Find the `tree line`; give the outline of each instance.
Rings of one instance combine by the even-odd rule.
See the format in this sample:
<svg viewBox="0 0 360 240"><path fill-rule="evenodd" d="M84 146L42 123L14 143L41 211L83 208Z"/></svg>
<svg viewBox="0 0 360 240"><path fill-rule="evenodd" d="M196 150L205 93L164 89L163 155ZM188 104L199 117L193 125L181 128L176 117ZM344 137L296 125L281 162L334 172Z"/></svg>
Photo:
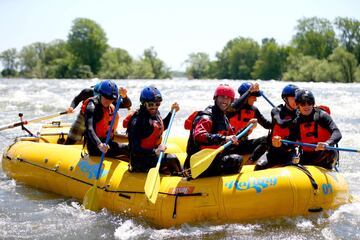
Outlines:
<svg viewBox="0 0 360 240"><path fill-rule="evenodd" d="M191 79L252 79L296 81L347 82L360 82L360 21L356 19L339 17L332 22L323 18L312 17L299 19L290 43L286 45L279 45L274 38L264 38L260 44L251 38L238 37L227 42L222 51L216 53L215 59L211 61L208 54L203 52L191 53L185 61L186 65L186 76ZM0 59L4 67L0 74L4 77L49 78L89 78L94 77L116 79L157 79L172 78L172 73L163 61L159 59L153 46L144 50L143 54L138 59L134 59L125 49L109 47L104 30L95 22L89 19L79 18L74 20L66 41L62 40L56 40L50 43L34 43L22 48L19 52L14 48L3 51L0 55Z"/></svg>

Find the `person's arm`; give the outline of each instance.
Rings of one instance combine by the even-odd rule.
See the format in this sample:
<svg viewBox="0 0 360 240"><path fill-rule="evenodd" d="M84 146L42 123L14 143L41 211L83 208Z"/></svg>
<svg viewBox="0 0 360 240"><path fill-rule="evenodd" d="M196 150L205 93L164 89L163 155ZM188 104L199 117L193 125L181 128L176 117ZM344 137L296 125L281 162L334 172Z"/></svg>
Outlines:
<svg viewBox="0 0 360 240"><path fill-rule="evenodd" d="M126 97L122 98L122 101L120 105L120 108L130 108L132 105L132 101L131 103L130 97L129 99L127 95ZM115 104L116 106L116 102L115 100Z"/></svg>
<svg viewBox="0 0 360 240"><path fill-rule="evenodd" d="M222 135L218 134L212 134L211 131L212 125L212 121L206 116L204 116L198 121L195 127L193 134L194 140L197 142L209 145L218 145L222 143L226 140L226 137Z"/></svg>
<svg viewBox="0 0 360 240"><path fill-rule="evenodd" d="M270 121L263 116L260 112L257 107L254 106L255 114L254 118L255 117L257 119L259 124L266 129L271 129L272 125L271 121Z"/></svg>
<svg viewBox="0 0 360 240"><path fill-rule="evenodd" d="M80 102L84 101L89 98L94 96L93 89L91 88L85 88L87 89L83 89L77 96L76 95L70 105L71 108L75 109L78 105Z"/></svg>
<svg viewBox="0 0 360 240"><path fill-rule="evenodd" d="M171 118L172 113L170 111L164 119L163 118L164 130L166 130L167 129Z"/></svg>
<svg viewBox="0 0 360 240"><path fill-rule="evenodd" d="M340 131L337 126L333 120L330 115L324 112L321 112L320 114L319 125L324 128L328 130L331 134L330 138L325 142L329 145L332 146L336 144L341 140L342 136L341 132Z"/></svg>
<svg viewBox="0 0 360 240"><path fill-rule="evenodd" d="M226 113L236 112L240 110L246 103L251 94L250 90L249 90L246 92L241 96L233 101L230 106L226 111L228 112Z"/></svg>
<svg viewBox="0 0 360 240"><path fill-rule="evenodd" d="M85 120L86 132L88 139L88 141L91 141L95 146L99 146L102 142L101 141L96 134L94 127L93 129L94 123L95 104L91 101L89 101L85 111Z"/></svg>

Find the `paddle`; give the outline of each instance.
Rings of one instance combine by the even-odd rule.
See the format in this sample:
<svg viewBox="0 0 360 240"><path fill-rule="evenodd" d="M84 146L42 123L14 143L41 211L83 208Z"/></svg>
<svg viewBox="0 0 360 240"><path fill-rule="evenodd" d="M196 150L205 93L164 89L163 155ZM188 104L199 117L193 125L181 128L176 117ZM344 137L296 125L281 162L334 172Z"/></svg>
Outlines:
<svg viewBox="0 0 360 240"><path fill-rule="evenodd" d="M101 168L105 157L105 153L102 153L100 160L100 161L97 172L95 181L92 187L85 193L83 204L85 208L94 211L98 210L98 205L97 190L97 183L100 176ZM113 115L109 130L106 137L105 144L108 144L111 134L112 130L116 117L120 104L122 100L121 95L119 95Z"/></svg>
<svg viewBox="0 0 360 240"><path fill-rule="evenodd" d="M161 163L161 161L164 155L164 151L161 151L158 158L158 163L157 161L156 167L150 169L148 173L144 187L146 197L150 200L150 202L154 204L156 201L160 186L160 178L159 171ZM173 121L175 117L176 113L175 109L173 109L172 114L167 131L164 138L162 142L162 144L166 144Z"/></svg>
<svg viewBox="0 0 360 240"><path fill-rule="evenodd" d="M314 144L300 142L296 142L287 140L281 140L281 142L294 145L298 145L303 146L316 148L315 147L318 145ZM343 148L328 146L324 147L328 150L346 151L349 152L356 152L360 153L360 150L348 148Z"/></svg>
<svg viewBox="0 0 360 240"><path fill-rule="evenodd" d="M190 165L192 178L196 178L197 177L209 167L216 155L228 147L233 143L232 141L228 141L228 142L216 149L206 148L199 151L191 156L190 161ZM250 123L244 130L237 135L236 136L237 139L239 139L245 135L253 126L253 123Z"/></svg>
<svg viewBox="0 0 360 240"><path fill-rule="evenodd" d="M275 106L265 95L263 91L260 91L260 93L265 100L273 107L275 107Z"/></svg>
<svg viewBox="0 0 360 240"><path fill-rule="evenodd" d="M0 131L4 130L9 129L23 125L25 125L31 123L39 122L45 120L46 120L63 115L68 113L69 112L66 111L62 112L54 114L47 116L42 117L33 119L26 121L22 121L15 123L0 127ZM22 117L22 114L20 113L19 112L19 116Z"/></svg>

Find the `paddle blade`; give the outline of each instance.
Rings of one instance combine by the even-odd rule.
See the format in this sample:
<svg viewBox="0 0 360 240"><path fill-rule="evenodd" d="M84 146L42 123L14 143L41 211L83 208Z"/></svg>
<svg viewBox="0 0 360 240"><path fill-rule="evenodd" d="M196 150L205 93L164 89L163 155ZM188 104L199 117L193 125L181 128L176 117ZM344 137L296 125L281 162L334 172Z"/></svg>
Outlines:
<svg viewBox="0 0 360 240"><path fill-rule="evenodd" d="M83 203L83 207L84 205L85 209L88 209L94 211L95 211L99 210L98 197L97 181L95 181L94 185L87 191L84 197Z"/></svg>
<svg viewBox="0 0 360 240"><path fill-rule="evenodd" d="M148 173L144 188L145 194L148 199L151 203L155 204L160 187L160 179L159 170L156 166L155 168L151 168Z"/></svg>
<svg viewBox="0 0 360 240"><path fill-rule="evenodd" d="M192 178L196 178L208 168L218 153L224 150L223 146L220 147L216 149L214 149L206 148L192 155L190 159L190 165Z"/></svg>

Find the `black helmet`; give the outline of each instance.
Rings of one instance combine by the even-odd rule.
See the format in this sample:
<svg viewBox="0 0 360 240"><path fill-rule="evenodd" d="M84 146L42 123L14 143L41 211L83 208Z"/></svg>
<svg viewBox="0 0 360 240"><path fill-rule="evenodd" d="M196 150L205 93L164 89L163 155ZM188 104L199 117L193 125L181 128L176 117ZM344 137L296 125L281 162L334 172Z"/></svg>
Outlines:
<svg viewBox="0 0 360 240"><path fill-rule="evenodd" d="M298 89L295 94L295 100L296 104L303 104L307 103L311 105L315 105L315 99L313 94L310 90L304 89Z"/></svg>

